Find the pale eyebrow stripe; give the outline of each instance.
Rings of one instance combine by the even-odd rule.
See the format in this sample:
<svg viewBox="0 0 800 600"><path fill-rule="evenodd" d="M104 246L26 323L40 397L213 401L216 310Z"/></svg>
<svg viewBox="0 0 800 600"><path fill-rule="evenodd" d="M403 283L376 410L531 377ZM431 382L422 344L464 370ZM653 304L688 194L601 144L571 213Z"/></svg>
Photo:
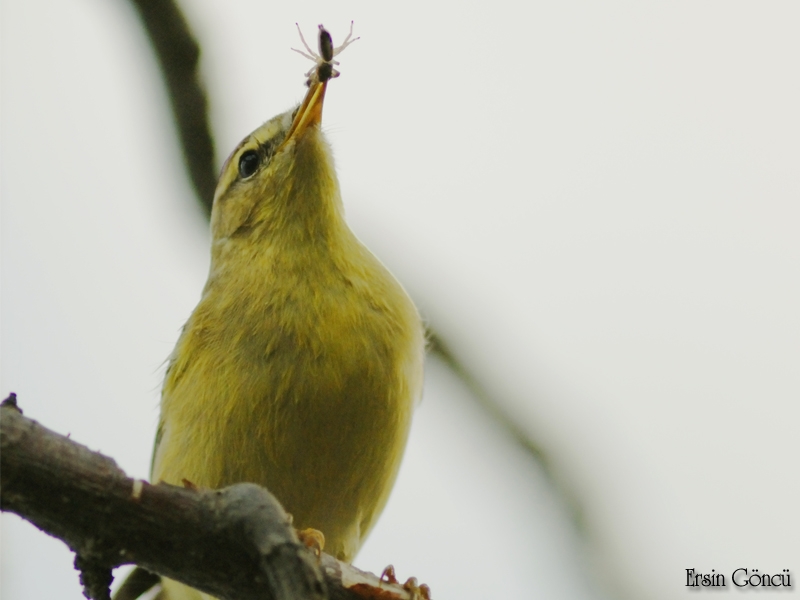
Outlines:
<svg viewBox="0 0 800 600"><path fill-rule="evenodd" d="M239 151L243 147L250 141L252 136L247 136L232 150L224 162L220 170L218 177L218 182L220 181L223 175L226 171L231 160Z"/></svg>
<svg viewBox="0 0 800 600"><path fill-rule="evenodd" d="M251 141L253 137L252 135L249 135L243 139L234 149L231 153L230 157L234 156L240 149L246 145ZM258 142L258 140L255 141Z"/></svg>
<svg viewBox="0 0 800 600"><path fill-rule="evenodd" d="M251 140L252 136L246 136L228 156L221 167L217 183L217 189L215 192L215 201L218 196L223 196L228 190L232 184L236 179L235 175L224 176L228 173L230 164L232 160L242 148ZM224 189L220 189L220 185L224 185Z"/></svg>

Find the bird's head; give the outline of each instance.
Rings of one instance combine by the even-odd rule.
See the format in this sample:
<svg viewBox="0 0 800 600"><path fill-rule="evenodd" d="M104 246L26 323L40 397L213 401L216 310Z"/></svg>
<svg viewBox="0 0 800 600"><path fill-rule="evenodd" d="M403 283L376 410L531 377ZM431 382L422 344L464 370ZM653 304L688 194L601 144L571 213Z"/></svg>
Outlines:
<svg viewBox="0 0 800 600"><path fill-rule="evenodd" d="M211 222L215 251L225 252L243 244L251 247L262 242L282 244L325 242L325 237L341 224L341 200L330 148L320 129L323 104L327 82L311 83L303 102L295 109L274 117L244 139L224 163L215 194Z"/></svg>

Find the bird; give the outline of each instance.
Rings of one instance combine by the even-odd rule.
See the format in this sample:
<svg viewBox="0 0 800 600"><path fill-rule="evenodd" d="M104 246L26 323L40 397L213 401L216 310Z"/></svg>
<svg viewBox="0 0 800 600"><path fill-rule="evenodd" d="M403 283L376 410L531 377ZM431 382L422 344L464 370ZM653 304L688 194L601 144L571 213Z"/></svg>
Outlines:
<svg viewBox="0 0 800 600"><path fill-rule="evenodd" d="M319 530L325 537L325 551L343 561L351 562L382 511L395 480L407 440L413 411L422 394L425 335L421 316L403 286L357 238L346 223L332 152L321 127L323 104L331 73L332 52L328 49L307 82L308 90L300 105L271 119L244 138L224 163L215 193L211 218L211 263L201 298L181 332L166 371L152 465L151 481L216 489L244 481L264 485L292 516L295 528ZM181 583L163 578L159 600L192 600L207 597Z"/></svg>

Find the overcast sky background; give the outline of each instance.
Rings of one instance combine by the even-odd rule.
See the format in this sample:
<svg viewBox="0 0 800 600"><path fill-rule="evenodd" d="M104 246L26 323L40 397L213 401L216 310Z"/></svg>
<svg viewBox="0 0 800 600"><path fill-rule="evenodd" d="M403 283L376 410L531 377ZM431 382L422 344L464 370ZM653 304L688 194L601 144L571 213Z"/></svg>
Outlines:
<svg viewBox="0 0 800 600"><path fill-rule="evenodd" d="M355 565L379 572L387 563L430 584L436 598L635 598L665 600L687 596L685 568L728 573L739 567L800 575L800 434L800 6L795 2L539 2L272 3L250 0L182 2L200 41L220 161L250 130L303 98L303 74L311 65L288 48L298 46L295 21L310 35L323 22L339 43L353 18L359 40L340 57L342 76L330 84L323 123L334 148L348 218L353 228L406 286L428 319L483 386L551 458L558 486L490 421L450 371L433 361L395 494ZM113 457L132 476L147 477L164 361L199 296L208 265L208 233L185 177L157 67L135 15L126 3L101 0L5 0L1 1L2 395L15 391L27 416ZM67 548L10 515L2 515L2 598L81 598Z"/></svg>

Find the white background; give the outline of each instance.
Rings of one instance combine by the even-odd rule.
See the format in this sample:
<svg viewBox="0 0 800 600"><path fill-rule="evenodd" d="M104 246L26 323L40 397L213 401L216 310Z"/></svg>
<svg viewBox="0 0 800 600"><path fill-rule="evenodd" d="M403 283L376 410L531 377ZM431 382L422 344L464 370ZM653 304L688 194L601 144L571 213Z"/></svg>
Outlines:
<svg viewBox="0 0 800 600"><path fill-rule="evenodd" d="M361 39L341 56L342 77L330 84L324 121L335 152L348 217L355 231L403 281L429 320L488 392L548 454L558 485L496 427L446 368L433 361L396 493L356 564L378 572L388 562L432 585L435 598L669 598L686 597L685 568L728 573L739 567L800 575L800 434L800 6L794 2L467 2L339 3L186 0L183 6L204 48L203 60L220 160L248 132L301 99L307 62L288 49L297 44L295 20L311 35L322 21L340 42L353 18ZM147 477L163 362L200 293L207 267L208 235L186 180L157 66L133 12L125 3L102 0L3 0L2 10L2 395L15 390L27 415L115 458L130 475ZM2 599L81 598L67 549L16 518L2 515Z"/></svg>

